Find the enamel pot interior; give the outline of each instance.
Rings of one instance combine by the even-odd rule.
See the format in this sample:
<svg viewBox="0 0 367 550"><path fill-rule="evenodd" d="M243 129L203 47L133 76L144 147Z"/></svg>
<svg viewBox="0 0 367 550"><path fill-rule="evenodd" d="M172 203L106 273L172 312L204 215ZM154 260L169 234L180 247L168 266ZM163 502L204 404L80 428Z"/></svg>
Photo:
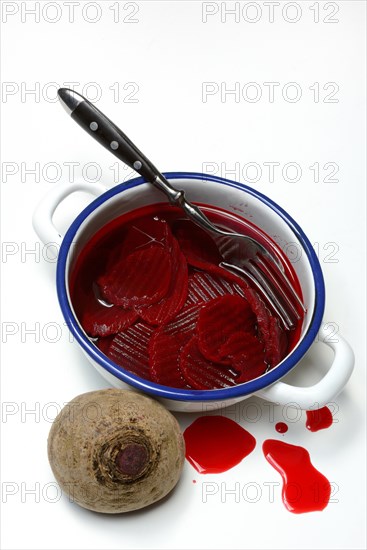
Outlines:
<svg viewBox="0 0 367 550"><path fill-rule="evenodd" d="M60 251L57 270L57 282L59 302L66 321L71 331L90 360L108 373L131 386L161 398L185 401L197 401L224 400L252 394L281 378L295 366L306 352L314 340L320 327L324 308L324 284L320 266L311 244L301 229L287 213L265 196L244 185L217 177L187 173L164 174L176 187L184 189L189 200L221 208L249 220L272 238L289 258L299 280L307 312L304 319L301 335L298 343L288 356L275 368L257 379L233 387L217 390L184 390L162 386L140 378L118 366L106 357L88 338L75 315L70 299L68 285L69 275L82 248L99 229L116 217L146 205L165 202L165 197L149 183L145 183L139 178L113 188L96 199L76 218L65 236Z"/></svg>

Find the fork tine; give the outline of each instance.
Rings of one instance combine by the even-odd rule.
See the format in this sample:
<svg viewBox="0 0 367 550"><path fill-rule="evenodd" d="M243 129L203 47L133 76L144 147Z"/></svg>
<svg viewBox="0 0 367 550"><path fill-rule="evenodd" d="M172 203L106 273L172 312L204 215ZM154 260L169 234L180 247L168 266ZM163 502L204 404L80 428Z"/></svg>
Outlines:
<svg viewBox="0 0 367 550"><path fill-rule="evenodd" d="M287 311L279 300L263 274L259 268L249 262L246 262L246 267L239 267L225 262L221 262L221 266L237 274L243 275L249 279L257 288L279 317L283 324L286 330L290 330L295 327L294 321L290 316Z"/></svg>
<svg viewBox="0 0 367 550"><path fill-rule="evenodd" d="M273 270L270 269L259 253L253 261L259 264L262 270L266 273L267 277L278 291L289 308L297 319L300 319L301 315L290 298L286 294ZM278 268L275 273L280 277L282 281L286 283L287 289L289 284L290 284L284 272ZM297 302L301 304L303 309L305 309L297 294L295 293L291 295L296 295L298 299Z"/></svg>
<svg viewBox="0 0 367 550"><path fill-rule="evenodd" d="M292 295L302 309L305 314L307 311L302 301L289 280L287 276L281 263L276 261L274 257L267 251L265 257L270 260L273 266L275 266L277 272L281 277L286 286L287 289ZM266 270L269 276L271 276L271 272L269 268L263 260L262 256L258 254L257 257L261 264ZM279 289L286 300L285 292L280 287ZM287 300L290 305L292 303L288 300ZM299 315L297 312L298 317L299 319Z"/></svg>

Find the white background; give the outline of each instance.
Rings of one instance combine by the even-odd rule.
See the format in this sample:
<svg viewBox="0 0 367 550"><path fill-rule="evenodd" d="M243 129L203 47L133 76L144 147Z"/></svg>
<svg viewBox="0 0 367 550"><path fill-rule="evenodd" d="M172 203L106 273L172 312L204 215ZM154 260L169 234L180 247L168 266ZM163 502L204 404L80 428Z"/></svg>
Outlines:
<svg viewBox="0 0 367 550"><path fill-rule="evenodd" d="M252 2L247 12L241 11L239 21L225 11L235 3L167 2L120 3L105 1L90 4L81 0L74 4L74 22L65 2L2 2L2 274L2 546L7 549L248 548L350 549L365 548L364 528L365 500L365 383L364 206L365 202L364 141L365 1L314 2L299 1L285 8L285 3L275 7L273 23L265 2ZM98 515L82 509L57 494L46 454L47 435L57 410L77 394L107 386L70 339L56 300L55 267L47 258L30 224L33 211L40 199L58 181L67 183L73 179L69 163L75 162L75 178L97 178L108 187L130 176L122 167L119 176L110 168L116 160L81 131L54 100L55 86L72 82L92 100L99 94L99 105L163 171L208 171L249 183L279 203L300 223L318 252L327 287L325 320L334 323L356 351L356 364L353 378L333 406L335 424L328 430L314 434L305 430L305 418L280 407L273 408L254 397L225 412L257 437L257 449L237 467L223 475L199 476L187 462L180 483L169 499L144 511L116 517ZM306 446L314 464L334 484L333 500L323 513L291 515L282 505L280 477L263 458L260 445L267 438L278 437L273 423L286 417L290 428L283 441ZM295 375L308 385L324 372L333 358L320 342L312 348ZM57 212L57 225L63 229L73 219L85 198L75 197ZM273 182L269 176L268 162L278 162ZM177 414L184 429L195 417ZM239 503L234 495L225 493L240 483ZM293 167L283 167L292 161L302 171L298 181ZM215 93L203 99L205 81ZM27 9L40 9L39 23ZM240 96L225 94L239 84ZM266 83L275 82L273 102ZM296 88L287 84L296 82L300 99L292 102ZM267 483L277 482L272 499ZM319 182L315 177L314 163L319 163ZM324 180L335 168L334 181ZM205 9L215 12L202 21ZM256 90L263 95L251 103ZM237 165L238 174L229 173Z"/></svg>

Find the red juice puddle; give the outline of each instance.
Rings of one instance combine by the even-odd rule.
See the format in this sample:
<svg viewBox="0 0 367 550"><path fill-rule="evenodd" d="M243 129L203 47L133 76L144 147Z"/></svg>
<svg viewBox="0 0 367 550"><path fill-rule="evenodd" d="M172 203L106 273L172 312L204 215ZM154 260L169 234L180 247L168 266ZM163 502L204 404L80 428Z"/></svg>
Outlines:
<svg viewBox="0 0 367 550"><path fill-rule="evenodd" d="M256 440L251 434L234 421L222 416L206 416L196 419L184 432L184 436L186 447L186 458L200 474L204 474L221 473L228 470L238 464L239 462L253 451L256 445Z"/></svg>
<svg viewBox="0 0 367 550"><path fill-rule="evenodd" d="M320 430L328 428L332 425L333 421L333 417L331 411L326 405L325 407L315 410L310 411L306 411L306 417L307 415L306 424L306 428L312 432L316 432Z"/></svg>
<svg viewBox="0 0 367 550"><path fill-rule="evenodd" d="M323 510L328 504L331 492L331 487L329 482L325 476L315 469L311 462L309 452L302 447L293 445L277 440L266 440L263 444L263 452L266 459L281 475L283 480L282 497L284 504L289 511L298 514L308 512Z"/></svg>
<svg viewBox="0 0 367 550"><path fill-rule="evenodd" d="M275 426L276 431L279 433L283 434L287 432L288 431L288 427L286 423L282 422L278 422Z"/></svg>

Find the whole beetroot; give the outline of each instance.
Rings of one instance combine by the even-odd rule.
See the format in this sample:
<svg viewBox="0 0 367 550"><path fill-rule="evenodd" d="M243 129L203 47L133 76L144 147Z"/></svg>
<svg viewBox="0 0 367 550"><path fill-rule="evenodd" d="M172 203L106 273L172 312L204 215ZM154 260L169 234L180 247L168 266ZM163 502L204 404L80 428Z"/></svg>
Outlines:
<svg viewBox="0 0 367 550"><path fill-rule="evenodd" d="M183 438L177 420L158 402L148 397L135 392L115 389L108 389L86 393L78 396L62 409L52 425L48 440L48 455L52 470L63 492L67 494L71 500L86 508L97 512L114 513L126 512L139 509L158 501L170 492L178 481L183 467L185 451Z"/></svg>

